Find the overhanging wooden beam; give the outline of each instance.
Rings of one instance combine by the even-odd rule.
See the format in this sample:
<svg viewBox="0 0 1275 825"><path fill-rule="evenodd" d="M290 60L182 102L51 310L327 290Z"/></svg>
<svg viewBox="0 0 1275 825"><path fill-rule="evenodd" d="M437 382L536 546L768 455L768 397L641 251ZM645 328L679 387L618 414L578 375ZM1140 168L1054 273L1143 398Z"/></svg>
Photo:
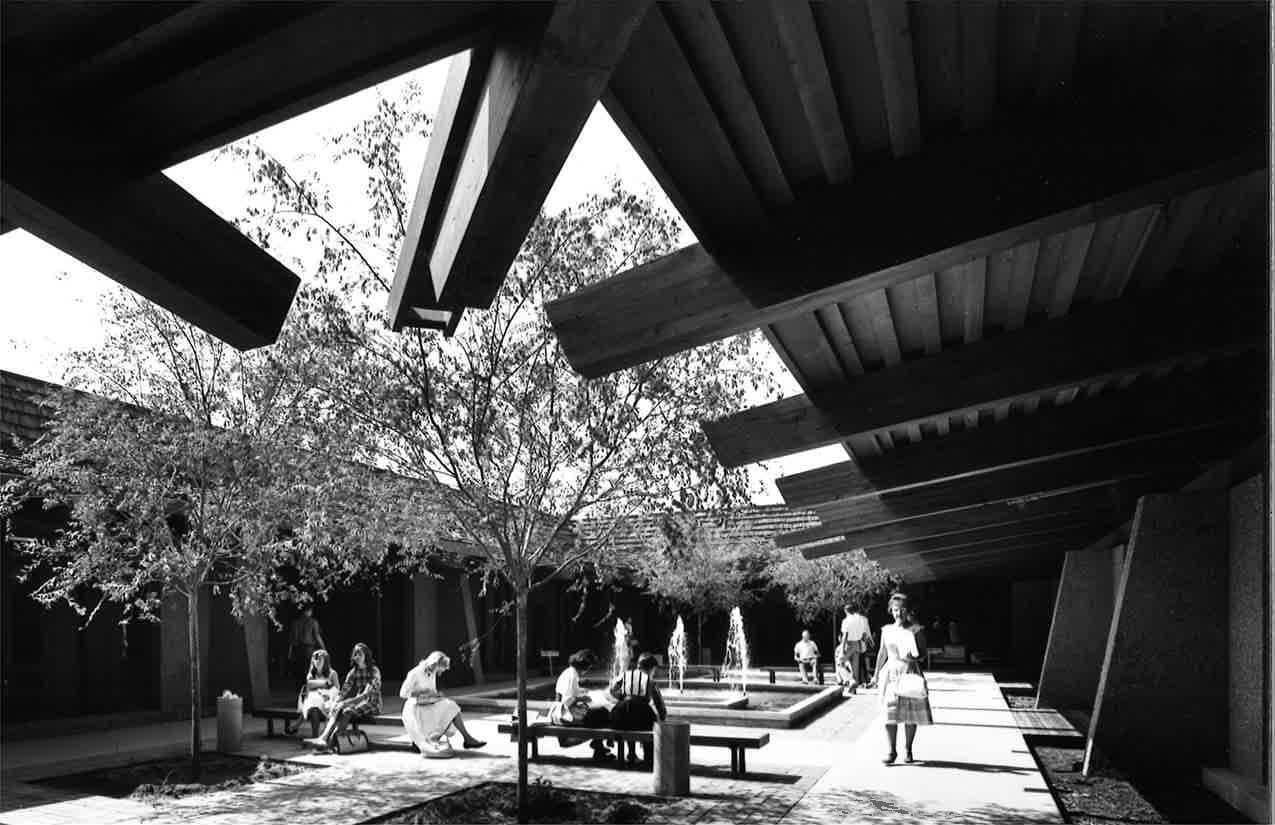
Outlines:
<svg viewBox="0 0 1275 825"><path fill-rule="evenodd" d="M1009 563L1041 562L1043 557L1058 557L1075 547L1057 544L1051 544L969 554L943 559L915 558L895 558L879 562L882 566L894 571L899 572L922 568L936 572L944 570L1001 565Z"/></svg>
<svg viewBox="0 0 1275 825"><path fill-rule="evenodd" d="M299 284L298 277L167 177L159 173L131 183L100 185L88 175L32 166L6 158L2 192L6 217L44 240L242 351L275 342Z"/></svg>
<svg viewBox="0 0 1275 825"><path fill-rule="evenodd" d="M913 582L926 581L972 576L1014 577L1019 578L1049 576L1055 576L1060 571L1064 553L1059 553L1032 559L1003 558L981 560L949 565L924 566L898 571L906 581Z"/></svg>
<svg viewBox="0 0 1275 825"><path fill-rule="evenodd" d="M1103 513L1064 512L1059 514L1022 521L999 523L914 539L905 538L895 541L864 547L858 542L839 536L814 544L800 546L803 556L810 559L861 549L871 557L898 549L914 554L935 550L967 548L996 543L1016 544L1046 535L1092 530L1109 524Z"/></svg>
<svg viewBox="0 0 1275 825"><path fill-rule="evenodd" d="M1041 518L1089 512L1094 519L1108 518L1113 513L1130 510L1137 496L1154 489L1172 488L1178 478L1141 478L1104 482L1030 496L1012 498L875 524L835 523L779 535L775 540L778 547L793 547L843 535L852 546L863 547L916 540L1000 524L1030 521Z"/></svg>
<svg viewBox="0 0 1275 825"><path fill-rule="evenodd" d="M1006 555L1023 555L1046 552L1064 552L1084 548L1100 529L1089 524L1085 529L1072 531L1068 533L1044 534L1034 539L1023 539L920 553L895 552L870 554L869 558L885 566L915 562L930 565Z"/></svg>
<svg viewBox="0 0 1275 825"><path fill-rule="evenodd" d="M1265 158L1256 124L1264 118L1213 127L1186 119L1072 109L1056 116L1032 117L971 133L924 152L867 170L845 187L832 187L776 220L771 235L739 238L730 257L713 260L701 249L689 248L676 260L649 263L547 305L548 314L572 366L589 378L680 351L967 262L1019 244L1112 217L1265 169Z"/></svg>
<svg viewBox="0 0 1275 825"><path fill-rule="evenodd" d="M824 523L876 523L1010 497L1026 495L1106 480L1179 471L1188 472L1227 452L1262 429L1260 418L1255 409L1248 417L1222 420L1208 425L1088 451L1064 455L1053 460L1020 464L898 489L881 494L822 502L813 508Z"/></svg>
<svg viewBox="0 0 1275 825"><path fill-rule="evenodd" d="M1017 462L1033 461L1137 439L1155 438L1172 431L1209 424L1226 415L1260 408L1263 366L1256 357L1244 356L1154 381L1141 381L1126 389L1089 398L1082 397L1062 406L1042 406L1034 414L897 447L885 455L844 462L776 479L777 487L789 506L806 508L827 501L869 495L965 473L985 471Z"/></svg>
<svg viewBox="0 0 1275 825"><path fill-rule="evenodd" d="M458 129L466 135L450 181L422 178L427 191L418 196L411 222L436 231L417 234L403 250L398 275L408 281L394 293L405 297L389 308L390 317L401 326L406 296L432 296L431 307L446 308L490 306L532 223L613 70L626 51L630 37L651 6L651 0L629 0L601 5L579 0L565 0L555 5L545 25L496 30L492 37L491 55L479 93L471 104L465 107L465 80L450 84L444 106L473 109L468 118L454 118L445 137L449 145Z"/></svg>
<svg viewBox="0 0 1275 825"><path fill-rule="evenodd" d="M141 173L158 171L395 76L454 54L477 43L497 20L526 13L525 8L501 9L501 3L462 2L328 4L286 25L267 29L246 39L241 45L165 77L123 100L110 102L111 118L118 130L106 139L132 170Z"/></svg>
<svg viewBox="0 0 1275 825"><path fill-rule="evenodd" d="M856 435L1028 396L1053 392L1090 381L1152 371L1195 360L1202 356L1218 357L1246 352L1260 343L1262 329L1252 294L1236 291L1217 298L1175 295L1160 301L1114 301L1028 329L944 351L936 355L856 378L839 398L821 398L818 406L806 395L793 396L703 425L719 460L730 468L843 441Z"/></svg>

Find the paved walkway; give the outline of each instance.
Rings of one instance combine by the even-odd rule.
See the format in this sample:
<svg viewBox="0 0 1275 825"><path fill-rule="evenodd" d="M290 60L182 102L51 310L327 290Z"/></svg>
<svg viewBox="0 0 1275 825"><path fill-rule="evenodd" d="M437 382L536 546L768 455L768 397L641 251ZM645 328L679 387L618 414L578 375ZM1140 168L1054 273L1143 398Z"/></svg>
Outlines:
<svg viewBox="0 0 1275 825"><path fill-rule="evenodd" d="M876 695L854 696L802 730L772 731L771 745L749 756L749 778L731 779L725 750L694 748L691 798L659 803L650 822L739 823L940 822L1063 821L990 674L932 673L930 677L936 725L920 729L916 744L917 764L885 767L879 758L886 749L877 716ZM471 728L490 743L480 751L462 752L455 760L424 760L408 751L384 750L346 757L305 755L292 739L265 739L263 724L250 720L244 752L302 759L325 767L239 790L152 804L95 797L72 798L19 780L33 775L71 772L77 768L51 770L40 758L61 751L64 762L91 759L103 733L16 744L4 751L4 808L0 821L9 825L38 825L104 823L162 825L323 822L327 825L348 825L484 781L511 781L516 773L512 743L495 735L495 725L504 716L471 719ZM543 777L557 786L650 795L650 774L594 767L584 759L587 747L561 751L553 743L541 748L548 760L530 767L532 779ZM164 743L180 750L184 726L153 725L113 736L152 754ZM212 724L205 727L211 746Z"/></svg>

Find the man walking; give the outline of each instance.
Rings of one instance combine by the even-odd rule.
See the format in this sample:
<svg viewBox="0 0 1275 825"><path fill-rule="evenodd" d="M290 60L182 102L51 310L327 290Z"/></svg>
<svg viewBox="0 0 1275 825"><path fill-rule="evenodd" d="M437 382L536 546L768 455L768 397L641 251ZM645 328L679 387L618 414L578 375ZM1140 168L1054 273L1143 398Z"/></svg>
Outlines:
<svg viewBox="0 0 1275 825"><path fill-rule="evenodd" d="M320 625L313 615L313 606L308 604L291 624L287 657L292 667L304 677L309 667L312 654L317 650L326 648Z"/></svg>
<svg viewBox="0 0 1275 825"><path fill-rule="evenodd" d="M863 655L872 648L872 637L867 619L859 611L857 605L846 605L839 640L839 658L844 660L843 670L839 669L839 680L843 686L843 696L851 696L855 691L857 684L863 681L861 669Z"/></svg>

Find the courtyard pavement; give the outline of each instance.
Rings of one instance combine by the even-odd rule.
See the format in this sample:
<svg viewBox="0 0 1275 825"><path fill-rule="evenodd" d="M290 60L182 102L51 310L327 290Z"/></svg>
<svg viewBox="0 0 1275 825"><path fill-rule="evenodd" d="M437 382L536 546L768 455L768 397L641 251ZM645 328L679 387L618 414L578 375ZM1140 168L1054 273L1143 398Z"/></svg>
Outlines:
<svg viewBox="0 0 1275 825"><path fill-rule="evenodd" d="M749 776L732 779L725 750L694 748L690 798L658 801L650 821L656 823L784 823L802 825L848 822L908 823L1034 821L1064 821L991 674L932 672L929 676L935 725L921 728L915 746L918 763L886 766L880 761L886 747L879 720L878 696L863 693L842 703L803 729L772 731L770 745L749 755ZM15 743L4 748L0 823L11 825L87 825L91 823L166 825L323 822L327 825L349 825L485 781L512 781L516 774L513 743L494 732L503 714L469 719L471 729L489 742L483 750L462 752L454 760L425 760L406 750L378 750L350 756L310 756L293 739L264 737L264 723L248 719L243 753L301 760L324 767L233 791L150 804L95 796L75 796L23 780L73 772L93 763L181 750L187 725L176 723ZM530 766L531 779L544 778L556 786L650 795L651 774L592 765L585 746L564 750L546 742L540 751L547 760ZM214 746L215 723L206 719L207 746ZM393 731L373 728L373 739Z"/></svg>

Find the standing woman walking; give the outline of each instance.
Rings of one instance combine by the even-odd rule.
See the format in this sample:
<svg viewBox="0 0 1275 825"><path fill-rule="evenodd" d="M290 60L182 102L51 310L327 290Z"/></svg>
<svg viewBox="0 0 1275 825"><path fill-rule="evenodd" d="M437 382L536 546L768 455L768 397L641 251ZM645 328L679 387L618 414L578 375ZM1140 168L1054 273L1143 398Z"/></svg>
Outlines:
<svg viewBox="0 0 1275 825"><path fill-rule="evenodd" d="M897 727L903 723L905 730L905 762L914 763L913 747L917 726L931 724L933 720L928 697L928 690L920 664L920 651L924 650L926 642L924 628L913 620L906 594L896 593L889 598L889 611L895 622L882 628L874 682L878 683L885 719L885 728L889 751L884 761L888 766L897 760Z"/></svg>

